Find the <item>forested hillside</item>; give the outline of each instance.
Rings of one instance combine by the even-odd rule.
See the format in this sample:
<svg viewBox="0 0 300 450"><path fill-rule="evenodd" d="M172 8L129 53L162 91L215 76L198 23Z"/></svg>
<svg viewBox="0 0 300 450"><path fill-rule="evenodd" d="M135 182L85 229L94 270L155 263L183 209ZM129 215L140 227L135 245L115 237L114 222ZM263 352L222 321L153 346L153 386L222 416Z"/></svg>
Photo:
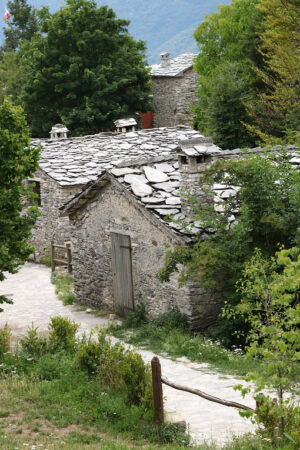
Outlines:
<svg viewBox="0 0 300 450"><path fill-rule="evenodd" d="M165 51L170 51L173 56L185 52L191 52L197 49L195 40L193 38L193 32L202 20L205 14L209 14L216 9L219 3L231 3L227 0L223 1L219 0L153 0L149 2L142 0L97 0L98 5L107 4L113 8L118 16L131 21L129 29L135 39L141 39L147 42L148 52L148 58L150 63L158 62L160 52ZM27 2L39 8L44 5L49 6L52 12L58 9L64 2L61 0L32 0ZM2 10L4 10L5 2L1 0Z"/></svg>

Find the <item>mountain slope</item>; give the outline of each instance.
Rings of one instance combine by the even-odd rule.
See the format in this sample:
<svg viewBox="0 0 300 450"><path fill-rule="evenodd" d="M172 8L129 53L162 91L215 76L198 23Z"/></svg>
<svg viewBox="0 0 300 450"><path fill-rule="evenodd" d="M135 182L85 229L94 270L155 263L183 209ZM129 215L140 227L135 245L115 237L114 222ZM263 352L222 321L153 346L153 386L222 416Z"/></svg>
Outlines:
<svg viewBox="0 0 300 450"><path fill-rule="evenodd" d="M115 10L118 17L130 20L131 22L129 29L131 33L136 39L140 39L146 41L148 49L148 59L150 63L159 62L159 54L163 51L171 51L172 57L184 52L193 52L197 49L196 44L192 36L193 32L196 27L203 19L205 14L209 14L216 9L221 0L153 0L149 2L146 0L102 0L97 2L99 6L106 4ZM38 8L47 4L52 12L60 8L65 3L61 0L28 0L28 3L33 5ZM229 3L229 0L225 0L223 3Z"/></svg>

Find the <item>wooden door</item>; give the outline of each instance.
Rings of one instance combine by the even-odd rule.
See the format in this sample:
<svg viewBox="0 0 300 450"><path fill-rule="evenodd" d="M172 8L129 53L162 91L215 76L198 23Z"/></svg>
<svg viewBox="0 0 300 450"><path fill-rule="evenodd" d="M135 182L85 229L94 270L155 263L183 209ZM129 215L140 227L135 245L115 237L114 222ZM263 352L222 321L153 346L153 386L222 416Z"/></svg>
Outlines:
<svg viewBox="0 0 300 450"><path fill-rule="evenodd" d="M113 286L113 292L116 310L117 314L124 315L128 312L134 310L133 282L132 273L131 246L131 240L129 235L121 232L111 232L112 258Z"/></svg>

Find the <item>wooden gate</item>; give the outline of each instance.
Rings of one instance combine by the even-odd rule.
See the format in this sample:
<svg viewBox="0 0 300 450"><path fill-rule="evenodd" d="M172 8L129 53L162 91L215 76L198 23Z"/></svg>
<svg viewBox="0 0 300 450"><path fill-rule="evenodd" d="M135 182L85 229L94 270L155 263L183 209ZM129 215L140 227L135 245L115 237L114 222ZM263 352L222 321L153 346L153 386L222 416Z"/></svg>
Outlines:
<svg viewBox="0 0 300 450"><path fill-rule="evenodd" d="M113 292L117 314L124 315L128 312L134 310L133 280L132 275L131 243L130 235L120 232L111 232L112 256L113 286Z"/></svg>

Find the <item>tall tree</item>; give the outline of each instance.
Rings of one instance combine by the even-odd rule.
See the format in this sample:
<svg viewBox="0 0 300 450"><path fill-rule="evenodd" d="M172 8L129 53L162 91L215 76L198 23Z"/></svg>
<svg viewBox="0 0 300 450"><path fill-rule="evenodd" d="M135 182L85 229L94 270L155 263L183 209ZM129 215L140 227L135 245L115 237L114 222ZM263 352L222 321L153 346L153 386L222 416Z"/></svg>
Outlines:
<svg viewBox="0 0 300 450"><path fill-rule="evenodd" d="M259 82L259 78L252 69L253 65L260 66L262 59L259 50L262 14L256 7L258 0L233 0L232 4L219 6L219 11L208 16L197 28L194 35L200 50L195 65L196 70L199 74L199 103L195 110L195 124L201 132L212 135L218 145L229 148L254 144L254 139L241 122L246 121L248 117L244 103L254 95L254 88ZM226 115L222 122L222 114Z"/></svg>
<svg viewBox="0 0 300 450"><path fill-rule="evenodd" d="M265 64L256 72L266 86L266 90L253 102L248 105L248 110L254 121L255 125L248 128L267 142L271 142L276 137L290 140L296 133L300 133L300 10L299 0L261 0L258 6L264 17L264 30L262 37L261 53Z"/></svg>
<svg viewBox="0 0 300 450"><path fill-rule="evenodd" d="M7 27L4 30L5 41L2 48L2 52L10 51L14 51L19 48L20 44L25 40L30 40L33 35L38 31L38 21L36 11L33 7L28 4L26 0L13 0L8 2L7 6L9 11L12 15L7 23Z"/></svg>
<svg viewBox="0 0 300 450"><path fill-rule="evenodd" d="M146 68L144 55L145 47L143 41L136 42L128 33L128 21L116 18L114 11L105 6L98 8L95 1L79 0L67 0L66 5L43 22L42 30L44 34L36 34L31 41L24 44L21 50L25 72L23 88L23 99L34 136L47 136L53 124L60 121L66 124L74 135L93 133L111 128L115 119L133 114L137 111L145 111L151 108L150 93L150 75Z"/></svg>
<svg viewBox="0 0 300 450"><path fill-rule="evenodd" d="M30 136L29 132L22 109L13 105L10 101L5 100L0 107L0 209L1 213L0 218L0 281L3 281L5 271L12 273L16 271L20 264L24 263L33 250L28 241L30 235L30 231L38 215L38 210L36 205L31 205L34 195L30 189L24 186L24 180L34 175L38 163L39 151L36 147L30 147ZM6 300L0 295L0 303Z"/></svg>

